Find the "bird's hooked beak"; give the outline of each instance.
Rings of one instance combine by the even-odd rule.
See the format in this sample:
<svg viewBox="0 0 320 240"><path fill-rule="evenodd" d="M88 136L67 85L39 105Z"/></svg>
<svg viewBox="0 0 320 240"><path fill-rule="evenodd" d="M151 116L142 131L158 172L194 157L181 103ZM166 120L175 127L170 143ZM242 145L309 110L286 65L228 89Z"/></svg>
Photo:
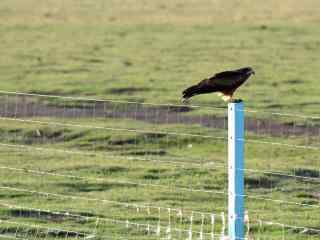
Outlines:
<svg viewBox="0 0 320 240"><path fill-rule="evenodd" d="M255 75L255 71L253 70L252 69L250 73L254 75Z"/></svg>

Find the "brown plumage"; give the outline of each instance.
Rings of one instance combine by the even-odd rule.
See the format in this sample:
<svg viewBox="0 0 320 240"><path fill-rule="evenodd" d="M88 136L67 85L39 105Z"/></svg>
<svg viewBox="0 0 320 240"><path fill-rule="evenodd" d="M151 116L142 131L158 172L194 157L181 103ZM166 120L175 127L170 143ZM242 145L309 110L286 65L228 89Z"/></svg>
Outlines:
<svg viewBox="0 0 320 240"><path fill-rule="evenodd" d="M186 102L190 98L196 95L216 92L221 95L224 101L231 101L234 93L236 89L242 85L251 75L255 73L251 67L246 67L239 69L230 71L226 71L215 74L213 77L200 81L199 83L188 88L183 91L183 101Z"/></svg>

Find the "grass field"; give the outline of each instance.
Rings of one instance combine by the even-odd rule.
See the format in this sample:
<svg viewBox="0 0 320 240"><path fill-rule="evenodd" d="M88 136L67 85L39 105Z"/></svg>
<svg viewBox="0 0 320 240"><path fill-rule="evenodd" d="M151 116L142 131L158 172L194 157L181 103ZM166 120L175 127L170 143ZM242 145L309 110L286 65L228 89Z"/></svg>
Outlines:
<svg viewBox="0 0 320 240"><path fill-rule="evenodd" d="M292 0L280 1L272 0L267 3L260 1L229 2L204 0L196 1L173 1L164 3L145 1L47 1L40 3L34 0L21 1L3 0L0 6L0 24L2 53L0 57L1 76L0 89L82 96L97 96L102 98L134 100L152 102L180 102L181 91L189 85L218 71L250 65L256 70L256 76L249 81L245 88L240 90L238 96L246 100L248 107L289 110L296 112L317 113L319 87L317 82L320 77L319 64L319 46L320 32L318 25L320 18L318 12L319 2L315 0L302 1ZM221 100L212 95L196 98L195 103L221 105Z"/></svg>
<svg viewBox="0 0 320 240"><path fill-rule="evenodd" d="M250 219L249 239L319 239L320 220L319 118L310 118L293 115L272 115L267 112L290 112L318 116L320 70L319 65L320 44L319 15L320 2L315 0L249 1L174 0L169 2L123 0L119 1L33 0L2 0L0 4L0 101L0 164L1 178L0 195L1 233L9 239L13 237L32 239L94 238L101 239L190 239L190 228L193 232L192 239L201 239L201 232L206 233L202 239L212 239L211 213L215 214L214 232L217 240L223 230L222 211L226 214L227 200L227 185L226 106L215 95L194 98L193 104L202 106L172 106L180 101L181 90L193 83L218 71L250 65L256 70L256 75L238 92L237 97L243 98L249 110L258 109L258 112L246 112L246 206ZM111 101L99 102L74 99L6 94L2 91L12 91L54 95L133 101L129 104ZM300 229L291 226L303 226L311 229Z"/></svg>

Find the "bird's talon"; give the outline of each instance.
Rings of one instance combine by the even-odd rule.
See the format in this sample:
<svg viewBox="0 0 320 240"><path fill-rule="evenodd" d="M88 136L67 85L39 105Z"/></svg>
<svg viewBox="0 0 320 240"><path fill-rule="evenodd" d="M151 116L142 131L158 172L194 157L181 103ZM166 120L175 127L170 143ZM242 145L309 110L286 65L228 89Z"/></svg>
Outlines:
<svg viewBox="0 0 320 240"><path fill-rule="evenodd" d="M190 100L188 99L183 99L180 101L184 104L189 104L190 102Z"/></svg>

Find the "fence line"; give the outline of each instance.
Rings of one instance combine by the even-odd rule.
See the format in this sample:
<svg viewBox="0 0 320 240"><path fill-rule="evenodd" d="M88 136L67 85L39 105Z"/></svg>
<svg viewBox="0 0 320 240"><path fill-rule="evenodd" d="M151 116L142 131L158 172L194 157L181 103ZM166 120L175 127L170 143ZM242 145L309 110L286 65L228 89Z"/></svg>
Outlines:
<svg viewBox="0 0 320 240"><path fill-rule="evenodd" d="M250 142L248 143L253 143L266 144L279 146L291 148L301 149L314 150L319 151L320 149L320 147L309 146L301 145L285 144L286 143L273 142L257 140L249 139L243 140L245 139L239 139L237 140L243 141Z"/></svg>
<svg viewBox="0 0 320 240"><path fill-rule="evenodd" d="M96 151L96 152L80 150L68 150L64 149L52 148L37 147L28 145L16 144L6 144L0 143L0 146L25 149L34 150L42 152L51 152L71 154L84 155L92 156L93 155L99 155L106 156L109 158L113 158L121 160L121 159L126 160L141 161L152 162L164 164L172 164L172 165L184 167L188 165L188 167L193 167L201 169L209 169L207 170L221 168L226 169L227 165L215 162L209 162L197 163L191 162L173 161L163 160L164 156L160 159L155 159L138 157L134 156L126 156L107 154ZM275 175L294 178L301 179L305 181L320 181L320 177L311 177L289 174L285 172L278 172L280 171L275 172L268 170L263 170L247 168L237 168L237 170L250 172L259 173L270 175ZM5 166L1 166L1 168L5 168ZM174 158L173 156L169 158Z"/></svg>
<svg viewBox="0 0 320 240"><path fill-rule="evenodd" d="M277 222L264 220L259 219L254 221L257 223L259 223L259 222L263 223L267 225L275 225L287 228L296 229L308 230L314 232L319 233L320 235L320 229L313 228L300 226L289 225Z"/></svg>
<svg viewBox="0 0 320 240"><path fill-rule="evenodd" d="M137 227L142 227L146 229L150 227L151 228L153 228L155 233L156 233L159 228L164 230L168 230L168 226L161 225L145 224L138 223L134 222L131 222L127 220L122 220L103 217L84 216L77 214L66 212L50 211L52 210L47 209L43 209L33 208L15 205L9 204L2 201L0 201L0 205L10 208L21 209L32 211L45 212L49 213L53 215L57 215L67 217L71 217L83 219L87 221L92 220L100 221L105 222L111 222L124 225L131 225ZM215 234L211 232L203 232L191 230L191 232L198 235L202 234L203 235L220 237L222 235L220 234ZM190 229L184 229L176 228L172 227L170 230L178 232L181 232L190 233ZM70 232L76 233L78 232L71 231L67 231ZM5 222L6 221L0 219L0 223L1 221ZM209 216L214 215L216 214L210 214L211 215ZM53 228L49 228L52 229L53 231ZM196 212L191 212L194 213ZM67 230L62 230L65 231ZM247 238L242 238L245 239Z"/></svg>
<svg viewBox="0 0 320 240"><path fill-rule="evenodd" d="M192 166L190 167L203 168L204 166L211 165L215 165L217 169L219 167L224 168L226 166L219 163L214 162L198 163L192 163L180 161L170 161L168 160L164 157L161 158L161 160L157 159L145 158L134 156L124 156L112 154L108 154L96 151L73 150L60 149L56 148L46 148L42 147L18 144L6 144L0 143L0 146L14 148L18 148L25 149L34 150L42 152L49 152L64 153L69 154L84 155L91 156L95 155L100 156L106 156L109 158L115 158L121 160L130 160L139 161L152 162L159 163L170 164L183 167L187 165ZM179 158L175 157L169 157L174 159L179 160ZM193 159L196 160L200 160L198 159Z"/></svg>
<svg viewBox="0 0 320 240"><path fill-rule="evenodd" d="M201 215L201 214L210 215L215 214L211 212L209 212L199 211L190 209L180 208L165 207L161 206L157 206L150 204L146 205L146 204L133 203L125 202L121 202L113 200L104 199L92 198L63 194L44 192L35 191L26 189L16 188L5 186L1 186L0 184L0 189L6 189L16 191L24 192L33 193L46 196L53 196L70 199L74 199L90 201L100 201L98 202L113 204L126 207L139 208L146 208L144 209L150 208L155 209L166 210L170 209L178 213L182 212L193 213ZM30 170L18 169L13 169L7 168L5 169L10 170L21 171L30 172ZM1 199L0 202L2 202ZM88 180L90 179L85 179Z"/></svg>
<svg viewBox="0 0 320 240"><path fill-rule="evenodd" d="M143 105L156 106L177 107L201 108L206 108L211 109L222 110L226 111L228 109L224 107L203 106L201 105L191 105L181 104L163 103L165 104L159 103L144 102L132 101L120 100L104 99L100 99L81 97L64 96L56 95L48 95L44 94L28 93L21 92L7 91L1 91L0 89L0 93L12 95L17 95L41 97L52 98L57 98L71 100L89 101L96 102L108 102L115 103L136 104Z"/></svg>
<svg viewBox="0 0 320 240"><path fill-rule="evenodd" d="M310 115L297 114L293 113L279 112L260 111L261 110L252 110L248 109L250 110L244 110L244 112L253 113L260 113L272 115L279 116L290 117L294 117L308 119L320 119L320 116Z"/></svg>
<svg viewBox="0 0 320 240"><path fill-rule="evenodd" d="M49 232L50 231L59 232L63 232L67 234L70 233L76 234L77 236L81 236L85 238L88 235L84 233L72 231L64 229L58 228L49 228L44 226L32 224L28 224L23 222L16 222L8 220L2 219L0 219L0 223L4 223L16 225L32 228L36 228L36 229L40 228L41 229L45 229ZM4 234L2 233L0 233L0 234Z"/></svg>
<svg viewBox="0 0 320 240"><path fill-rule="evenodd" d="M103 217L85 216L73 213L67 212L51 211L53 210L45 209L34 208L23 206L10 204L0 200L0 205L1 205L10 209L17 209L33 211L38 211L39 214L45 212L54 215L83 219L87 221L92 220L106 222L111 222L128 226L131 225L137 227L142 227L148 229L149 231L153 228L155 233L157 233L157 229L162 229L167 230L169 226L163 225L143 224L127 221L129 220L120 220ZM307 232L311 232L315 234L320 234L320 229L313 228L302 226L289 225L277 222L264 220L265 219L255 219L250 223L255 223L261 226L261 224L276 226L283 228L296 229L301 229L300 235ZM95 234L87 234L63 229L51 228L43 227L39 225L32 225L23 223L4 220L0 219L0 223L5 222L14 224L18 224L30 227L39 228L47 228L48 230L68 232L75 233L79 236L82 235L86 239L93 237L95 237ZM212 237L221 237L221 234L215 234L214 232L192 231L191 232L195 234L202 235L206 235ZM190 233L189 229L171 228L172 231ZM246 237L240 239L252 239ZM210 213L211 217L216 214ZM196 213L192 211L191 214ZM247 229L250 230L250 227Z"/></svg>
<svg viewBox="0 0 320 240"><path fill-rule="evenodd" d="M111 180L105 179L101 180L95 179L98 181L105 181L120 184L146 187L150 187L166 189L171 189L165 185L157 184L142 183L127 181L123 181ZM226 196L228 195L228 193L224 191L218 191L210 190L198 189L182 187L172 187L171 190L176 190L182 192L204 193L211 194L220 194ZM86 180L91 180L95 178L86 178L84 177L71 175L57 174L39 171L38 175L43 175L54 176L79 179ZM238 195L241 196L247 197L251 198L251 196L243 195ZM267 199L265 200L272 201L279 201L277 200ZM0 188L5 188L7 187L0 186ZM26 173L27 171L23 172ZM314 205L309 205L312 206Z"/></svg>
<svg viewBox="0 0 320 240"><path fill-rule="evenodd" d="M128 184L136 186L151 187L167 189L171 188L164 185L158 184L140 183L128 181L119 181L111 180L103 178L95 178L85 177L67 174L61 174L42 171L35 170L7 168L5 169L17 171L23 173L32 173L40 175L45 175L57 177L64 177L74 179L90 180L103 181L107 181L120 184ZM320 208L320 205L301 203L289 201L278 199L267 198L262 196L257 195L237 194L237 196L241 196L250 199L268 201L281 204L285 203L288 204L301 206L313 208ZM171 189L176 190L183 192L196 192L220 194L223 195L228 196L228 192L223 191L219 191L199 189L182 187L178 187L174 186ZM1 189L11 189L10 187L0 186ZM17 188L11 188L13 189L24 190ZM100 199L99 201L105 201Z"/></svg>
<svg viewBox="0 0 320 240"><path fill-rule="evenodd" d="M14 118L10 118L0 117L0 120L11 121L15 121L22 122L39 124L48 125L65 126L81 128L85 128L103 130L117 131L121 131L139 133L160 134L170 135L177 136L196 137L203 138L217 139L222 140L226 140L226 138L224 137L216 137L208 135L191 134L187 133L170 132L160 131L156 131L144 130L134 129L118 128L114 128L98 126L88 125L78 124L74 124L58 122L50 122L34 120L30 120Z"/></svg>
<svg viewBox="0 0 320 240"><path fill-rule="evenodd" d="M276 175L285 177L289 177L294 178L301 179L305 181L309 180L312 181L319 181L320 183L320 177L315 177L299 176L291 174L287 174L284 172L274 172L267 170L263 170L253 169L246 168L242 169L237 169L239 170L248 171L246 172L251 172L262 173L268 175Z"/></svg>
<svg viewBox="0 0 320 240"><path fill-rule="evenodd" d="M30 240L26 238L24 238L13 236L3 235L3 233L0 233L0 238L9 239L13 239L26 240Z"/></svg>
<svg viewBox="0 0 320 240"><path fill-rule="evenodd" d="M78 124L73 124L60 122L56 122L52 121L50 122L35 120L28 120L24 119L12 118L0 117L0 120L11 121L15 121L22 122L39 124L46 125L54 125L58 126L82 128L97 129L101 130L120 131L139 133L160 134L171 135L176 136L197 137L206 139L213 139L226 141L228 139L225 137L216 137L209 135L205 135L185 133L172 132L158 131L144 130L134 129L118 128L114 128L98 126ZM264 141L253 139L237 139L240 141L244 141L254 143L262 144L266 144L280 146L289 148L302 149L314 150L319 151L320 147L301 145L287 144L278 142L274 142Z"/></svg>
<svg viewBox="0 0 320 240"><path fill-rule="evenodd" d="M44 94L30 93L14 91L6 91L0 90L0 93L4 94L13 95L18 95L38 97L54 98L58 98L72 100L73 100L100 102L124 103L131 104L147 105L154 106L178 107L203 108L222 110L227 111L227 107L220 107L205 105L180 104L166 103L157 103L147 102L131 101L111 99L101 99L84 97L70 96L52 95ZM305 115L296 113L280 112L276 112L262 111L254 109L250 110L252 109L247 110L247 109L243 111L245 112L252 113L261 113L279 116L292 117L304 118L311 119L320 119L320 116L310 115Z"/></svg>

